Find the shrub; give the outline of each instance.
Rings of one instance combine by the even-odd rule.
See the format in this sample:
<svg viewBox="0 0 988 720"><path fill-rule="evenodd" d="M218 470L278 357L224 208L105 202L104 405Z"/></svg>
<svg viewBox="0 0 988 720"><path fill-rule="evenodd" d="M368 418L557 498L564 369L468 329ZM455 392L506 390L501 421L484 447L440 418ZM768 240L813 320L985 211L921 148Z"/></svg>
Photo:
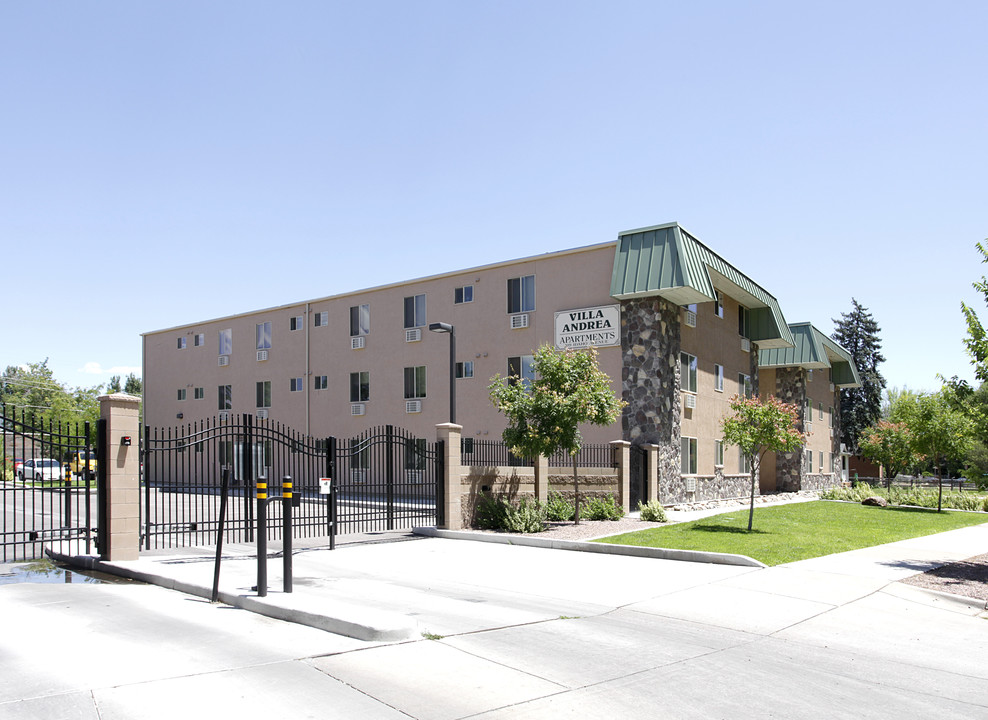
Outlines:
<svg viewBox="0 0 988 720"><path fill-rule="evenodd" d="M504 528L507 514L512 507L508 501L501 497L483 494L478 496L475 515L475 524L477 528L487 530L500 530Z"/></svg>
<svg viewBox="0 0 988 720"><path fill-rule="evenodd" d="M666 522L667 520L664 508L658 500L652 500L645 504L639 501L638 506L641 520L651 522Z"/></svg>
<svg viewBox="0 0 988 720"><path fill-rule="evenodd" d="M860 502L865 498L874 495L886 498L890 505L936 508L938 504L938 490L934 488L902 487L894 486L888 488L876 487L860 484L850 488L831 488L821 493L821 499ZM988 497L970 492L964 492L945 490L942 497L942 507L955 510L988 512Z"/></svg>
<svg viewBox="0 0 988 720"><path fill-rule="evenodd" d="M526 533L540 532L545 529L544 510L537 501L522 499L517 506L509 506L505 517L503 529L509 532Z"/></svg>
<svg viewBox="0 0 988 720"><path fill-rule="evenodd" d="M624 516L624 510L616 504L613 496L608 495L604 498L598 497L594 497L587 500L581 509L581 518L588 520L616 520Z"/></svg>
<svg viewBox="0 0 988 720"><path fill-rule="evenodd" d="M573 520L575 512L574 504L556 492L550 492L547 503L544 507L545 513L545 519L548 521L568 521Z"/></svg>

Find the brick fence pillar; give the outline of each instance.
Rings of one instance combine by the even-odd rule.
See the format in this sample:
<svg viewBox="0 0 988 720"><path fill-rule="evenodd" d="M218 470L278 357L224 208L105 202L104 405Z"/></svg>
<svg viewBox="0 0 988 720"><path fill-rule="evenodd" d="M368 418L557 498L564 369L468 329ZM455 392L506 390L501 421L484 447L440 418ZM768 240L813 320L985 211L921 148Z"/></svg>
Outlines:
<svg viewBox="0 0 988 720"><path fill-rule="evenodd" d="M540 455L534 460L534 494L536 499L543 504L547 502L548 498L549 478L549 469L548 458Z"/></svg>
<svg viewBox="0 0 988 720"><path fill-rule="evenodd" d="M630 442L621 440L610 442L613 453L613 459L618 469L618 486L619 502L625 513L630 512Z"/></svg>
<svg viewBox="0 0 988 720"><path fill-rule="evenodd" d="M107 527L100 527L100 533L106 533L103 553L100 559L115 561L138 559L140 542L139 530L140 476L140 422L139 418L140 398L121 393L99 397L101 419L106 421L106 446L104 455L107 501Z"/></svg>
<svg viewBox="0 0 988 720"><path fill-rule="evenodd" d="M451 423L444 423L436 426L437 434L437 441L444 441L444 468L445 496L444 507L445 521L440 529L455 530L463 529L463 513L461 497L462 491L461 440L462 426Z"/></svg>

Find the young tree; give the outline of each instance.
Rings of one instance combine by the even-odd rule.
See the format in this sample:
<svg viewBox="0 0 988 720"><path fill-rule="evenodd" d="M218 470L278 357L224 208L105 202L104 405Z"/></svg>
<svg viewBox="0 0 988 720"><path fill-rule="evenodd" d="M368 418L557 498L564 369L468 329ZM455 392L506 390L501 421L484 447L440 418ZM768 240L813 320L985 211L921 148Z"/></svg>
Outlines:
<svg viewBox="0 0 988 720"><path fill-rule="evenodd" d="M580 499L576 457L583 443L578 426L585 423L602 426L610 425L617 419L624 404L612 393L609 376L599 369L596 349L559 351L548 345L542 345L534 356L535 381L527 384L517 377L502 378L496 374L489 387L490 397L495 407L507 417L508 425L501 435L513 453L529 457L550 456L562 449L572 456L575 494L575 523L579 523Z"/></svg>
<svg viewBox="0 0 988 720"><path fill-rule="evenodd" d="M905 423L893 423L882 419L875 425L864 429L859 437L859 447L862 455L884 467L889 485L900 472L915 465L920 458L914 449L915 439Z"/></svg>
<svg viewBox="0 0 988 720"><path fill-rule="evenodd" d="M843 313L840 320L834 320L835 330L832 337L851 354L861 380L861 387L842 389L840 402L841 418L841 441L853 452L858 452L858 437L865 428L875 424L882 417L882 390L887 385L877 366L886 360L881 353L880 328L870 313L852 297L852 310L848 313Z"/></svg>
<svg viewBox="0 0 988 720"><path fill-rule="evenodd" d="M988 381L988 335L974 310L962 302L961 307L967 326L967 337L964 342L974 364L976 378L982 382ZM988 305L988 278L982 276L981 280L972 283L973 288L981 293ZM977 243L976 247L980 254L982 263L988 262L988 251L981 243Z"/></svg>
<svg viewBox="0 0 988 720"><path fill-rule="evenodd" d="M801 410L795 405L784 403L773 396L764 401L757 397L747 398L735 395L730 402L732 413L722 421L723 440L730 445L736 445L747 460L750 470L751 493L749 513L748 530L752 530L755 487L761 460L766 452L791 452L801 447L805 442L806 436L796 428Z"/></svg>
<svg viewBox="0 0 988 720"><path fill-rule="evenodd" d="M143 384L141 378L136 377L134 373L130 373L127 378L124 385L123 391L128 394L136 396L142 396Z"/></svg>

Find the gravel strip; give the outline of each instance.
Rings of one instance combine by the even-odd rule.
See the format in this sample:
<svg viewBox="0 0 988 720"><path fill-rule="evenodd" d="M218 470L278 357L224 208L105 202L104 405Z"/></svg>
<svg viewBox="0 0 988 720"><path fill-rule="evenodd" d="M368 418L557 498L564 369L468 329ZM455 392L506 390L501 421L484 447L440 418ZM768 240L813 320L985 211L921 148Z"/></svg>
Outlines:
<svg viewBox="0 0 988 720"><path fill-rule="evenodd" d="M905 579L901 582L926 589L939 591L976 599L988 602L988 553L952 563Z"/></svg>

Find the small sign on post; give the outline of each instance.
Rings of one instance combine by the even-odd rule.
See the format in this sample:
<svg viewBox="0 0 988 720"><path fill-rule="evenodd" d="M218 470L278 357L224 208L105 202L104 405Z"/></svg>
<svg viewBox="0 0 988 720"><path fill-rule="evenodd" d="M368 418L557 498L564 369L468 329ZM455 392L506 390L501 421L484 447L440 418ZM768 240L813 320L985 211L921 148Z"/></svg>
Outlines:
<svg viewBox="0 0 988 720"><path fill-rule="evenodd" d="M327 495L331 494L332 478L319 478L319 493L323 495Z"/></svg>

